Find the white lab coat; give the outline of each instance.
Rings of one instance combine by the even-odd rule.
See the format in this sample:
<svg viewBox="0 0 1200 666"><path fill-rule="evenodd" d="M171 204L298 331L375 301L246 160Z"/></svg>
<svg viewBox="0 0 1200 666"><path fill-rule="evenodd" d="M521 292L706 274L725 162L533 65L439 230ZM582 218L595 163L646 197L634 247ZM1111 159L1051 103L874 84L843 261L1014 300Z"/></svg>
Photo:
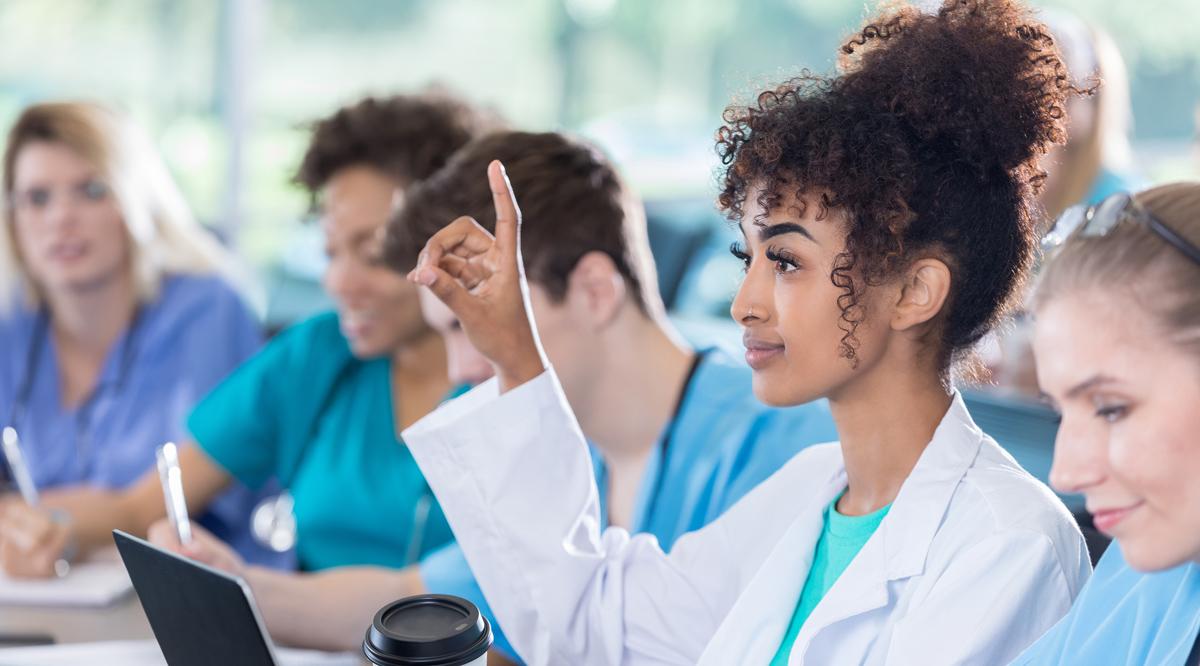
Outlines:
<svg viewBox="0 0 1200 666"><path fill-rule="evenodd" d="M777 650L797 603L823 523L822 511L847 485L839 446L822 445L806 449L709 526L681 538L666 556L653 537L600 526L596 488L585 442L552 370L501 397L492 381L434 412L403 434L438 499L491 605L516 649L530 664L766 664ZM1065 614L1091 571L1085 544L1072 518L1058 499L973 424L960 398L956 398L881 525L809 617L791 651L790 665L897 664L1003 664L1017 655Z"/></svg>

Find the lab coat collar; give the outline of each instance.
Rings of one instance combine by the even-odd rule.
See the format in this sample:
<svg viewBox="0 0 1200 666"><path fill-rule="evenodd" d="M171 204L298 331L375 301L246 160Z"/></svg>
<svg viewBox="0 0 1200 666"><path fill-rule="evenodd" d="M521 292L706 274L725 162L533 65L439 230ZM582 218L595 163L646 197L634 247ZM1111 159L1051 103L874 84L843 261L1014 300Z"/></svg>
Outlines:
<svg viewBox="0 0 1200 666"><path fill-rule="evenodd" d="M969 415L960 393L956 392L948 409L928 445L900 490L889 513L880 526L888 580L897 580L922 573L931 544L961 479L977 458L983 442L983 434Z"/></svg>
<svg viewBox="0 0 1200 666"><path fill-rule="evenodd" d="M960 395L956 396L879 528L808 618L796 641L793 654L804 654L815 635L830 624L886 606L889 601L888 582L922 574L930 546L961 478L977 458L983 435L970 418ZM736 659L745 659L744 663L764 663L770 660L783 636L811 565L814 547L822 529L824 509L846 489L845 469L839 458L823 486L797 516L752 579L703 654L701 664L736 663Z"/></svg>
<svg viewBox="0 0 1200 666"><path fill-rule="evenodd" d="M948 410L877 530L811 614L797 638L796 647L803 651L821 629L839 621L883 607L888 603L888 582L922 574L932 542L960 480L977 457L982 441L981 433L971 419L960 396L956 393ZM845 469L839 467L839 480L844 488Z"/></svg>

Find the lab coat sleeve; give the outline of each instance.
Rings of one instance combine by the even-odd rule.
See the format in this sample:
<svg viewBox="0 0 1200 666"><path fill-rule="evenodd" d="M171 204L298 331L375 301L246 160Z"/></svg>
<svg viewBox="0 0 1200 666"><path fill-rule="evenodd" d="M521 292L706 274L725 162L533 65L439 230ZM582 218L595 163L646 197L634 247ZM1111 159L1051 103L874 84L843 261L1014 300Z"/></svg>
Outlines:
<svg viewBox="0 0 1200 666"><path fill-rule="evenodd" d="M937 575L925 596L914 604L895 628L888 652L887 664L943 664L988 666L1008 663L1039 638L1068 612L1076 591L1091 570L1086 562L1061 564L1051 540L1044 534L1032 531L1002 533L980 541L954 557L948 567Z"/></svg>
<svg viewBox="0 0 1200 666"><path fill-rule="evenodd" d="M582 435L552 370L499 397L493 380L449 404L404 432L404 438L433 489L482 588L518 653L531 664L694 664L733 600L729 571L722 571L730 540L740 536L718 522L681 540L667 557L651 535L633 536L618 528L602 529L593 469Z"/></svg>

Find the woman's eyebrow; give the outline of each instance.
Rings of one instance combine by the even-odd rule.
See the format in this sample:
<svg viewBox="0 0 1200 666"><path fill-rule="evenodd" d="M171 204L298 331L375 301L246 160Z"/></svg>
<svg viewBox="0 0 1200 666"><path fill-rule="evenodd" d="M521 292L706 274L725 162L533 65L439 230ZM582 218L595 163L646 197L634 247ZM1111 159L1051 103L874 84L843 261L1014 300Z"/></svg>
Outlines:
<svg viewBox="0 0 1200 666"><path fill-rule="evenodd" d="M1066 397L1070 398L1074 398L1093 388L1117 382L1115 378L1101 374L1097 374L1086 380L1078 384L1066 392Z"/></svg>
<svg viewBox="0 0 1200 666"><path fill-rule="evenodd" d="M763 242L771 238L782 235L792 233L798 234L819 245L820 244L815 238L803 225L792 222L786 222L767 226L759 226L759 241Z"/></svg>

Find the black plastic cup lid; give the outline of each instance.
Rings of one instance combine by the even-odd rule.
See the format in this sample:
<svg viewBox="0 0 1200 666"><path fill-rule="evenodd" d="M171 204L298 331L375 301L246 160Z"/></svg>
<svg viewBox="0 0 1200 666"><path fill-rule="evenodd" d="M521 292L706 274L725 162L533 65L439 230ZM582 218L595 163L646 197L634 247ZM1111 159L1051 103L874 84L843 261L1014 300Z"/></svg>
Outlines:
<svg viewBox="0 0 1200 666"><path fill-rule="evenodd" d="M469 663L484 654L494 642L490 626L474 604L462 598L446 595L419 595L402 599L386 605L377 612L363 642L363 654L374 664L381 666L458 666Z"/></svg>

